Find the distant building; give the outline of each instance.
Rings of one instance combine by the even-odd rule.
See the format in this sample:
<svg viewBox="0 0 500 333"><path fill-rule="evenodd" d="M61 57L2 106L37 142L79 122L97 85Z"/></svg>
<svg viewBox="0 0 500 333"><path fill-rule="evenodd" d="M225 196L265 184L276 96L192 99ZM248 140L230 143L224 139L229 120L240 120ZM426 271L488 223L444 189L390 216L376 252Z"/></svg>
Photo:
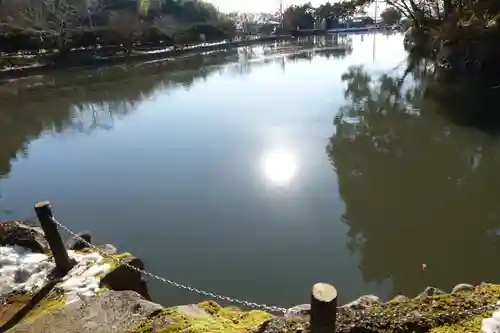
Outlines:
<svg viewBox="0 0 500 333"><path fill-rule="evenodd" d="M363 17L355 17L351 19L344 20L340 20L337 18L331 18L327 20L326 21L326 28L328 29L347 28L352 28L365 27L370 26L375 24L375 20L370 17L367 16Z"/></svg>
<svg viewBox="0 0 500 333"><path fill-rule="evenodd" d="M351 20L349 20L345 23L347 23L349 27L364 27L369 26L375 24L375 20L373 18L369 17L364 17L354 18Z"/></svg>

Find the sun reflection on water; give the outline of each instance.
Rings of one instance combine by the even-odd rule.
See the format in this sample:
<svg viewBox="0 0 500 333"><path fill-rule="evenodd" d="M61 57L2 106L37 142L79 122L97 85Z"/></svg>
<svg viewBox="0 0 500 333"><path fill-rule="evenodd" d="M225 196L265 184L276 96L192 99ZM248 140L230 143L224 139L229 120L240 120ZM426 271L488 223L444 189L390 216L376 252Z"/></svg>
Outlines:
<svg viewBox="0 0 500 333"><path fill-rule="evenodd" d="M267 179L274 185L281 186L285 186L289 184L297 174L297 161L296 157L292 151L284 149L275 149L267 152L263 155L262 161L262 165L263 171Z"/></svg>

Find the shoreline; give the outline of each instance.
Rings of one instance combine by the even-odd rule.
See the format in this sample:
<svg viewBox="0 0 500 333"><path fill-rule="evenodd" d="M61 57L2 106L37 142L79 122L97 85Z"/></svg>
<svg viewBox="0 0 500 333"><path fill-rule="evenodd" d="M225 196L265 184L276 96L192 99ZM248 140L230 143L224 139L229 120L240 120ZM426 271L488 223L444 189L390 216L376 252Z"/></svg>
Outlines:
<svg viewBox="0 0 500 333"><path fill-rule="evenodd" d="M133 54L118 55L100 58L96 57L91 58L84 62L79 63L59 64L55 63L36 66L23 67L0 70L0 78L7 79L19 78L45 74L62 70L66 71L68 70L97 68L115 65L125 63L131 63L166 60L195 55L206 52L221 51L262 43L291 40L295 38L291 35L278 35L274 36L260 37L255 39L241 40L223 43L214 43L207 45L201 45L176 49L159 49L147 51L137 51ZM74 55L79 55L75 50ZM81 53L88 51L85 50Z"/></svg>
<svg viewBox="0 0 500 333"><path fill-rule="evenodd" d="M245 39L227 42L216 42L206 45L201 44L175 49L171 47L159 49L139 50L134 50L130 53L118 53L112 56L102 57L91 55L95 51L89 50L76 50L71 54L70 61L61 63L53 62L54 55L44 55L42 54L26 56L33 57L35 63L37 57L45 58L45 64L14 67L0 70L0 80L18 79L40 75L53 74L62 71L73 71L95 69L110 67L117 65L129 64L131 65L152 62L159 62L168 61L186 58L206 53L221 52L243 47L266 43L297 40L299 38L337 35L342 36L346 33L333 33L329 31L321 31L316 33L304 32L300 33L258 37L253 39ZM349 45L338 44L338 48L349 48ZM381 32L383 30L370 30L369 33ZM5 56L0 58L4 60L10 58Z"/></svg>
<svg viewBox="0 0 500 333"><path fill-rule="evenodd" d="M70 277L55 287L44 300L13 328L12 332L21 332L60 320L68 320L80 312L74 309L87 309L103 320L101 311L108 312L122 330L102 330L102 332L145 333L159 332L163 333L172 332L255 332L268 333L309 331L309 304L298 305L283 311L278 316L261 310L240 309L232 306L224 307L211 300L193 304L164 307L152 301L141 273L121 265L116 265L104 257L118 258L117 262L126 262L144 272L144 263L128 253L118 253L112 245L97 246L103 257L93 249L88 247L85 242L92 243L89 231L77 234L86 241L74 237L65 242L73 256L94 259L69 271ZM429 332L433 333L470 332L471 327L480 331L484 320L486 327L495 325L495 317L491 318L493 311L499 308L500 294L500 285L483 283L477 286L459 284L448 293L429 286L415 298L400 295L386 302L373 295L364 295L355 300L337 308L337 332ZM29 248L48 271L51 256L46 254L49 250L39 229L23 222L10 221L0 223L0 271L4 273L7 259L5 248ZM0 296L3 305L0 309L0 326L5 324L16 311L29 301L40 284L34 284L34 289L14 290ZM152 310L124 323L120 317L138 307ZM87 325L88 318L84 316L79 321L71 320L74 325ZM84 286L85 279L90 279L94 285L92 291ZM57 332L52 325L44 330L32 332ZM84 289L88 293L71 290L72 285ZM72 277L77 277L77 283L70 283ZM67 292L76 297L68 299ZM104 303L109 305L106 309L101 307ZM70 329L64 332L79 332ZM17 271L13 276L19 279ZM96 312L95 307L103 309ZM103 265L110 266L103 270Z"/></svg>

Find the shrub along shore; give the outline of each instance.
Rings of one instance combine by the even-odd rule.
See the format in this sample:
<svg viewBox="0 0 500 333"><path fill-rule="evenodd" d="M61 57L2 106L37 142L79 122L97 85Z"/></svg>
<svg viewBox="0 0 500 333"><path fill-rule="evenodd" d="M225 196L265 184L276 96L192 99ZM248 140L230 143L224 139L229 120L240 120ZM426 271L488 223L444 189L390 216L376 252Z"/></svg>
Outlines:
<svg viewBox="0 0 500 333"><path fill-rule="evenodd" d="M32 2L22 2L6 0L0 4L0 65L1 75L14 69L21 70L27 67L64 67L93 64L107 61L111 58L134 58L147 51L153 51L174 49L180 52L187 47L204 43L212 43L226 40L231 41L237 36L235 23L226 15L219 12L212 4L196 0L185 2L166 0L154 4L141 0L133 1L97 0L93 1L73 0L43 0Z"/></svg>
<svg viewBox="0 0 500 333"><path fill-rule="evenodd" d="M402 15L411 19L411 27L405 35L405 44L410 50L434 59L441 71L454 77L469 80L473 80L491 85L500 82L500 68L497 63L500 56L500 46L497 41L500 37L500 2L495 0L485 0L469 1L465 0L455 1L447 0L440 2L417 2L413 0L397 0L394 4Z"/></svg>

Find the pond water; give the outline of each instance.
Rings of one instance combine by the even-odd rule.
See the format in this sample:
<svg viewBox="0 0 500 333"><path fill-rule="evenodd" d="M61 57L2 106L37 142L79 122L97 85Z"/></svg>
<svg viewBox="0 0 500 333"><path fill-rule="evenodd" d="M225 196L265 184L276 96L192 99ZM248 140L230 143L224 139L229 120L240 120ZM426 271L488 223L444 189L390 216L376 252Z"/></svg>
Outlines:
<svg viewBox="0 0 500 333"><path fill-rule="evenodd" d="M172 280L236 298L284 306L307 302L311 285L322 280L337 285L342 303L369 292L385 299L402 293L413 297L429 285L448 290L459 282L499 281L500 271L495 264L500 248L500 192L500 140L474 127L458 125L440 112L443 107L425 93L427 68L417 64L401 81L408 63L400 35L353 35L339 41L352 44L352 51L337 51L334 40L307 40L292 44L279 43L190 57L178 61L83 72L72 72L15 81L1 85L0 124L0 219L24 218L33 215L32 206L38 200L51 200L57 218L75 231L91 230L97 243L110 243L143 259L148 270ZM193 302L205 298L150 281L153 299L166 305Z"/></svg>

